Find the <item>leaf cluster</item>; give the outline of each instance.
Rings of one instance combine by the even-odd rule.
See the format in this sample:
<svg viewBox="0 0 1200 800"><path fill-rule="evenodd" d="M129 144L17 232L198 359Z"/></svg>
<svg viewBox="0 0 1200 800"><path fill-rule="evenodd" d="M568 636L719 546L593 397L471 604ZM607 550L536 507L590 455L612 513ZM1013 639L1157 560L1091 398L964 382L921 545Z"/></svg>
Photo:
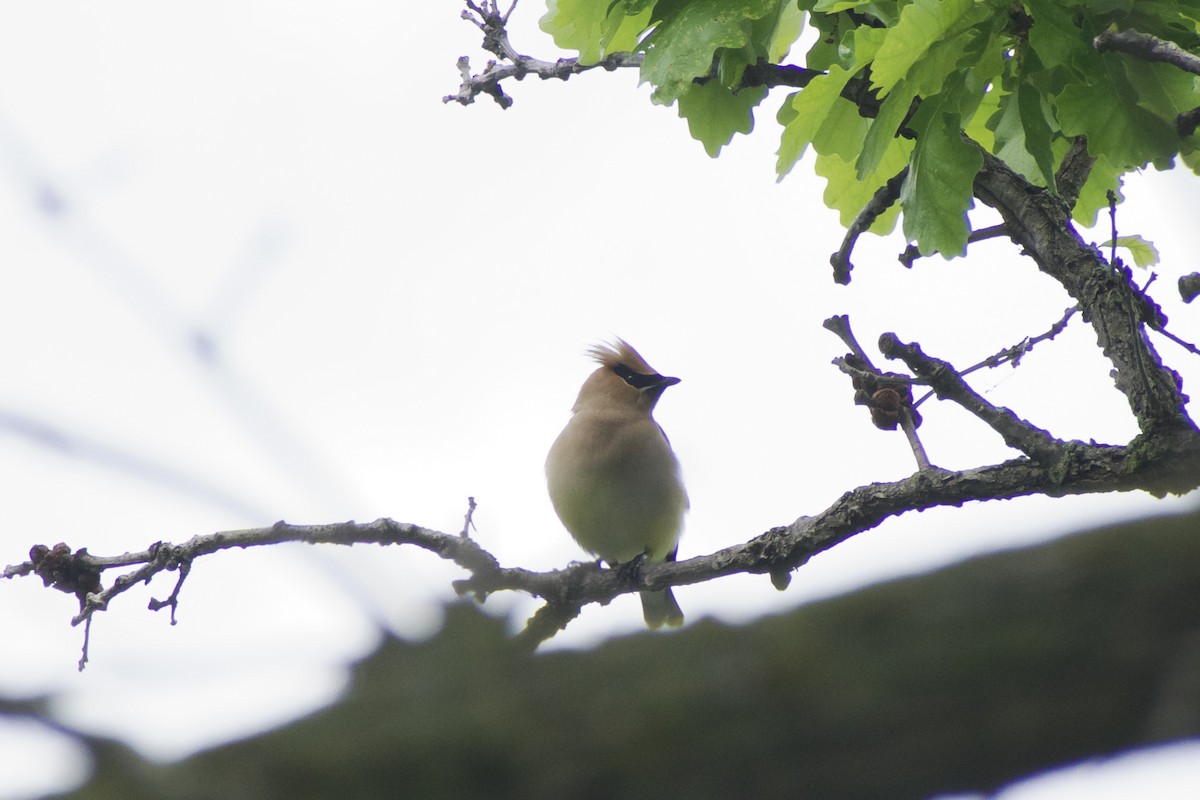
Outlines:
<svg viewBox="0 0 1200 800"><path fill-rule="evenodd" d="M1200 138L1176 121L1200 105L1200 77L1174 65L1096 46L1096 37L1108 31L1138 31L1193 54L1200 51L1200 5L1186 0L723 0L551 0L541 24L559 46L578 51L581 63L593 63L620 51L642 54L641 79L653 85L653 102L674 105L712 157L738 133L749 133L767 90L755 66L780 63L799 41L808 45L799 65L812 79L785 99L776 119L782 130L776 172L783 178L812 146L816 171L828 181L824 200L848 226L889 180L905 171L898 203L874 219L871 232L889 233L902 211L904 234L923 254L962 255L968 242L974 182L985 152L999 158L1035 185L1057 193L1056 176L1074 140L1084 138L1093 163L1085 184L1063 193L1076 221L1090 226L1125 172L1151 165L1166 169L1178 158L1200 172Z"/></svg>

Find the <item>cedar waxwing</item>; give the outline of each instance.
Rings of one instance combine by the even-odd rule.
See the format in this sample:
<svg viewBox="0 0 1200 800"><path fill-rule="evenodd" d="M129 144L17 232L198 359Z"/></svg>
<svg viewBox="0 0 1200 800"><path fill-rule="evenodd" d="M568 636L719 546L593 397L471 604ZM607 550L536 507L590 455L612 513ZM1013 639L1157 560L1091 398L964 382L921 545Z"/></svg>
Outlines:
<svg viewBox="0 0 1200 800"><path fill-rule="evenodd" d="M678 462L663 431L651 415L665 388L680 382L678 378L660 376L632 347L619 338L615 345L599 345L588 351L601 365L583 383L569 421L550 449L546 463L549 494L557 515L579 545L611 566L624 564L643 556L650 561L675 560L684 514L689 505ZM640 592L645 622L652 628L682 625L683 615L669 589Z"/></svg>

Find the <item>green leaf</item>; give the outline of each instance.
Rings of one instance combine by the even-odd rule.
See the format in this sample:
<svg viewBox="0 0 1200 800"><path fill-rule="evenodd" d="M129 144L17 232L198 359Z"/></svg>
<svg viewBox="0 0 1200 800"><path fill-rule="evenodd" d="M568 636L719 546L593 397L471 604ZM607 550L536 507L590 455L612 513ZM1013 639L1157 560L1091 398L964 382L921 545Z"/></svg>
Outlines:
<svg viewBox="0 0 1200 800"><path fill-rule="evenodd" d="M769 63L782 63L793 45L804 29L805 15L798 2L794 0L780 0L779 13L773 17L766 17L754 24L756 31L766 22L770 22L769 35L765 43L765 48L758 47Z"/></svg>
<svg viewBox="0 0 1200 800"><path fill-rule="evenodd" d="M1101 15L1117 11L1127 12L1132 8L1133 0L1090 0L1089 4L1089 8L1094 14Z"/></svg>
<svg viewBox="0 0 1200 800"><path fill-rule="evenodd" d="M735 93L714 80L701 85L695 86L686 94L680 97L678 103L679 116L687 119L691 136L702 143L710 157L717 157L722 147L728 144L736 133L748 134L754 129L753 109L766 97L768 90L765 86L745 89Z"/></svg>
<svg viewBox="0 0 1200 800"><path fill-rule="evenodd" d="M1035 53L1029 52L1025 57L1015 91L1015 100L1019 115L1023 136L1023 148L1033 159L1040 173L1038 183L1055 190L1055 167L1051 141L1054 135L1050 120L1050 113L1043 96L1026 78L1026 69L1036 73L1038 64Z"/></svg>
<svg viewBox="0 0 1200 800"><path fill-rule="evenodd" d="M994 147L992 152L1010 167L1025 177L1042 185L1047 185L1038 165L1026 148L1025 133L1021 120L1017 93L1011 92L1001 96L997 112L989 121L994 133Z"/></svg>
<svg viewBox="0 0 1200 800"><path fill-rule="evenodd" d="M1178 139L1171 125L1138 105L1136 96L1122 74L1111 68L1094 73L1090 81L1070 84L1059 95L1056 105L1058 120L1065 135L1071 137L1082 135L1087 137L1089 154L1104 155L1113 163L1125 168L1144 166L1147 162L1167 159L1177 151Z"/></svg>
<svg viewBox="0 0 1200 800"><path fill-rule="evenodd" d="M872 61L885 41L888 33L886 29L861 26L854 29L849 39L849 47L843 47L843 59L855 69L859 69Z"/></svg>
<svg viewBox="0 0 1200 800"><path fill-rule="evenodd" d="M1086 37L1075 22L1071 11L1057 0L1025 0L1026 7L1033 19L1028 40L1030 47L1037 52L1040 61L1047 69L1061 67L1069 68L1080 76L1085 75L1094 68L1099 56L1092 47L1090 39Z"/></svg>
<svg viewBox="0 0 1200 800"><path fill-rule="evenodd" d="M718 53L716 60L716 80L722 86L731 90L736 89L740 84L746 68L757 60L752 46L748 45L738 49L721 49ZM688 87L687 92L694 91L696 87ZM684 93L680 99L688 94Z"/></svg>
<svg viewBox="0 0 1200 800"><path fill-rule="evenodd" d="M1179 142L1171 122L1164 115L1165 110L1182 102L1187 91L1186 82L1175 82L1160 65L1149 66L1120 53L1097 54L1091 43L1100 29L1096 17L1076 12L1053 0L1025 0L1034 20L1029 36L1030 53L1045 67L1042 73L1029 79L1037 88L1055 95L1051 101L1057 122L1065 136L1085 135L1092 156L1104 155L1112 165L1123 168L1140 167L1151 161L1164 166L1177 151Z"/></svg>
<svg viewBox="0 0 1200 800"><path fill-rule="evenodd" d="M912 90L917 94L923 96L930 96L940 93L944 85L951 75L975 65L985 52L987 40L982 31L972 28L947 40L936 43L918 60L908 70L906 80Z"/></svg>
<svg viewBox="0 0 1200 800"><path fill-rule="evenodd" d="M997 145L995 135L993 131L994 121L999 118L1001 105L1008 95L998 88L994 88L982 97L978 106L964 130L967 136L972 140L978 143L986 150L995 154Z"/></svg>
<svg viewBox="0 0 1200 800"><path fill-rule="evenodd" d="M826 14L834 14L838 12L855 8L859 6L868 4L869 0L820 0L813 7L814 12Z"/></svg>
<svg viewBox="0 0 1200 800"><path fill-rule="evenodd" d="M1055 161L1054 146L1056 135L1051 116L1041 93L1031 82L1031 76L1037 76L1041 71L1035 54L1028 51L1020 61L1017 75L1008 75L1005 82L1012 90L1001 95L997 112L989 120L989 127L995 132L994 154L1036 184L1053 188L1055 184Z"/></svg>
<svg viewBox="0 0 1200 800"><path fill-rule="evenodd" d="M887 32L887 37L875 57L872 69L872 83L882 95L888 93L899 81L907 76L911 68L928 53L931 47L962 23L974 18L975 0L915 0L901 11L899 22Z"/></svg>
<svg viewBox="0 0 1200 800"><path fill-rule="evenodd" d="M1153 243L1138 235L1121 236L1116 239L1116 245L1130 251L1138 268L1145 268L1158 264L1160 260L1159 254ZM1109 247L1113 246L1113 239L1102 243L1101 247Z"/></svg>
<svg viewBox="0 0 1200 800"><path fill-rule="evenodd" d="M596 2L592 0L548 0L546 13L539 21L540 28L552 36L558 47L578 51L581 64L595 64L610 53L632 51L637 45L640 35L650 22L652 9L647 7L632 15L627 14L628 4L622 0L614 2Z"/></svg>
<svg viewBox="0 0 1200 800"><path fill-rule="evenodd" d="M780 121L784 126L780 147L777 154L777 174L779 178L786 176L802 156L837 103L850 103L839 96L852 74L837 66L831 66L827 74L815 78L802 91L795 93L780 111Z"/></svg>
<svg viewBox="0 0 1200 800"><path fill-rule="evenodd" d="M1177 115L1189 110L1197 105L1198 86L1200 78L1169 64L1148 62L1135 58L1122 58L1126 78L1136 94L1137 102L1139 106L1165 120L1173 122Z"/></svg>
<svg viewBox="0 0 1200 800"><path fill-rule="evenodd" d="M911 83L919 96L930 97L945 93L945 86L961 81L962 87L955 92L956 106L964 128L970 128L981 107L990 115L996 106L986 97L998 90L999 77L1004 70L1008 59L1006 54L1010 43L1001 29L999 17L983 24L976 24L957 35L934 45L926 56L914 65L905 84Z"/></svg>
<svg viewBox="0 0 1200 800"><path fill-rule="evenodd" d="M1200 5L1191 0L1138 0L1129 8L1129 14L1119 27L1123 29L1133 29L1172 41L1181 47L1194 53L1200 45Z"/></svg>
<svg viewBox="0 0 1200 800"><path fill-rule="evenodd" d="M836 155L818 155L814 166L815 172L826 179L827 185L823 197L826 206L838 211L842 225L848 226L868 203L877 191L888 180L898 174L908 164L914 143L908 139L893 138L880 158L876 169L863 179L859 181L855 164ZM893 229L901 207L897 203L875 221L869 230L874 234L885 235Z"/></svg>
<svg viewBox="0 0 1200 800"><path fill-rule="evenodd" d="M714 57L720 48L740 49L750 41L748 21L759 19L776 10L778 0L690 0L674 7L643 42L646 53L641 69L642 80L651 83L655 88L651 98L656 103L669 105L690 89L694 79L708 74L712 67Z"/></svg>
<svg viewBox="0 0 1200 800"><path fill-rule="evenodd" d="M1102 155L1095 159L1075 206L1072 210L1072 218L1081 225L1089 228L1095 225L1098 212L1108 207L1107 192L1112 191L1116 193L1119 203L1124 199L1120 191L1123 169L1114 166Z"/></svg>
<svg viewBox="0 0 1200 800"><path fill-rule="evenodd" d="M911 106L914 94L902 80L884 100L876 117L871 123L865 136L861 150L856 162L856 174L858 179L862 180L877 169L884 154L896 136L899 127Z"/></svg>
<svg viewBox="0 0 1200 800"><path fill-rule="evenodd" d="M810 70L823 71L836 64L848 68L852 62L846 59L842 47L843 41L852 41L856 28L845 16L838 14L831 15L818 14L810 16L809 23L818 33L815 41L805 55L805 64Z"/></svg>
<svg viewBox="0 0 1200 800"><path fill-rule="evenodd" d="M821 154L836 154L849 163L854 163L861 152L864 138L871 121L861 116L856 105L844 98L832 105L822 119L812 141L813 147Z"/></svg>
<svg viewBox="0 0 1200 800"><path fill-rule="evenodd" d="M821 14L833 15L839 12L854 9L860 14L872 17L888 28L894 23L898 15L896 0L821 0L813 5L812 11Z"/></svg>
<svg viewBox="0 0 1200 800"><path fill-rule="evenodd" d="M950 85L942 95L926 99L911 124L919 134L901 194L906 238L915 242L920 253L926 256L936 251L948 258L965 253L969 228L966 211L973 206L972 184L982 164L982 156L976 146L964 140L960 130L961 118L956 107L958 86Z"/></svg>
<svg viewBox="0 0 1200 800"><path fill-rule="evenodd" d="M1181 153L1181 161L1197 175L1200 175L1200 147Z"/></svg>

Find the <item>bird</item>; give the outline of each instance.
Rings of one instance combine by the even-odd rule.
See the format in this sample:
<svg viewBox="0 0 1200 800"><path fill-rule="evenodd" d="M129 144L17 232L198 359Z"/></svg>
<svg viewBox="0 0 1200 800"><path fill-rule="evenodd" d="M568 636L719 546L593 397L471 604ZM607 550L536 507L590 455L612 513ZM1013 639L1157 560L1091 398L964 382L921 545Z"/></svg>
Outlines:
<svg viewBox="0 0 1200 800"><path fill-rule="evenodd" d="M555 511L565 528L585 551L614 567L675 560L684 516L691 505L681 477L680 465L661 426L653 419L653 411L666 388L680 383L680 379L658 374L633 347L619 337L614 343L595 344L587 353L600 365L583 383L567 424L550 449L545 466L549 495ZM669 589L640 592L645 622L651 629L681 626L685 617Z"/></svg>

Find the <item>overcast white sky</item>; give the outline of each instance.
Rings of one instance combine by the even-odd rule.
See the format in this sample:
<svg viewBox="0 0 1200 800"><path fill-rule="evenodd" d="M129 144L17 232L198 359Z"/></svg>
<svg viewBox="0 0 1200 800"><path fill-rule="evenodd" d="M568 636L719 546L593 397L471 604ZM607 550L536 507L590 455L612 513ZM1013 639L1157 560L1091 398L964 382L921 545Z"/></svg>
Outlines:
<svg viewBox="0 0 1200 800"><path fill-rule="evenodd" d="M860 241L852 286L834 286L827 261L842 233L806 163L774 183L774 96L760 117L761 130L710 161L672 110L652 106L631 72L510 85L517 106L503 113L488 99L466 109L440 101L458 87L457 56L484 61L456 3L222 1L188 3L48 1L4 4L0 24L0 358L0 472L6 491L0 562L21 562L32 544L59 542L107 555L221 529L387 516L445 530L459 529L469 494L478 500L478 540L507 564L550 569L584 557L557 523L545 495L541 463L591 365L581 354L590 343L619 334L661 371L684 379L662 401L658 415L681 456L693 504L680 556L702 555L820 510L853 486L905 477L914 467L904 438L875 430L830 361L845 348L819 325L829 314L848 313L867 347L887 329L962 367L1051 326L1071 301L1009 245L985 242L966 260L925 259L909 272L895 262L901 241ZM223 554L198 562L182 593L178 626L144 608L148 597L168 594L170 581L128 593L95 622L89 669L75 672L81 633L67 624L76 601L26 579L0 585L0 694L58 693L62 718L166 758L281 721L333 699L345 679L341 665L375 645L374 616L408 636L432 632L456 571L425 554L365 548L341 552L298 547ZM1094 523L1188 504L1132 495L1010 502L908 515L812 560L780 594L762 577L736 577L676 592L690 620L709 614L736 621L988 550L1032 542ZM1011 369L976 375L975 387L1057 435L1125 443L1136 429L1080 322ZM1180 337L1200 341L1200 310L1179 304L1175 277L1195 269L1197 181L1184 174L1150 174L1130 182L1120 228L1155 240L1164 259L1155 289ZM960 469L1010 457L1000 440L958 410L926 404L923 438L934 463ZM27 773L63 745L15 724L0 727L0 798L28 796L48 777L69 784L83 767L64 754L60 773ZM589 610L554 644L575 647L642 626L635 598ZM525 0L513 44L531 54L557 55L535 28L539 5ZM1197 393L1200 360L1163 341L1160 350ZM1093 799L1120 782L1091 768L1072 773ZM519 617L536 607L522 598L494 597L487 605ZM1171 790L1174 773L1160 764L1136 776ZM1032 788L1012 792L1011 800L1043 798Z"/></svg>

